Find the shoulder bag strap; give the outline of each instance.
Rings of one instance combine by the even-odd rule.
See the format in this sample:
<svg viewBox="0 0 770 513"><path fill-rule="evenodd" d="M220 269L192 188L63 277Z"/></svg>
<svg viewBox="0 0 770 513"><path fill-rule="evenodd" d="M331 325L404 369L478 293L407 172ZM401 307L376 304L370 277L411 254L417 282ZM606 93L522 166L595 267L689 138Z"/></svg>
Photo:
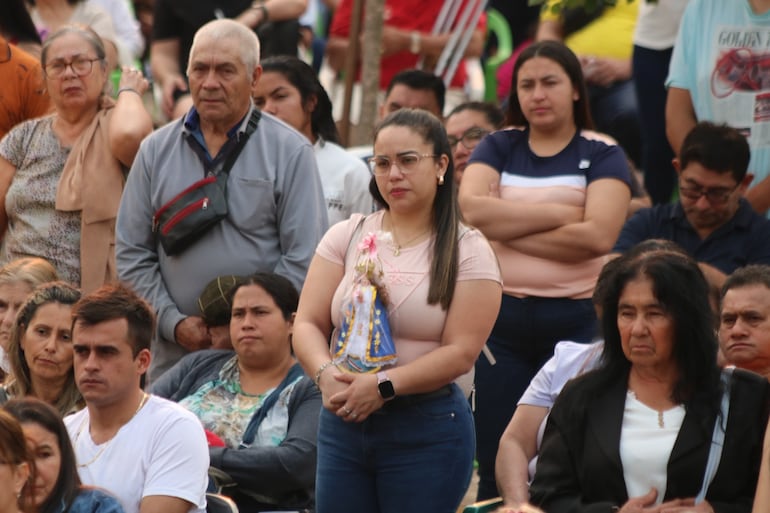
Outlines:
<svg viewBox="0 0 770 513"><path fill-rule="evenodd" d="M723 389L720 409L720 413L716 419L703 482L701 489L695 499L695 504L698 504L705 499L709 486L713 480L719 465L723 448L728 419L731 387L733 368L727 368L722 371L721 378ZM725 424L723 429L720 420Z"/></svg>
<svg viewBox="0 0 770 513"><path fill-rule="evenodd" d="M295 363L290 369L287 375L284 379L270 394L255 412L249 422L239 448L246 448L253 443L258 427L278 400L279 396L287 386L303 375L303 371L299 363Z"/></svg>
<svg viewBox="0 0 770 513"><path fill-rule="evenodd" d="M346 249L345 255L345 259L343 263L343 268L347 260L347 258L350 252L351 247L355 246L354 242L361 232L364 223L369 216L367 215L361 217L353 231L349 240L348 245Z"/></svg>
<svg viewBox="0 0 770 513"><path fill-rule="evenodd" d="M251 134L255 132L261 118L261 113L257 108L253 108L247 125L246 129L240 137L236 145L228 155L226 160L222 167L217 174L222 176L225 179L220 181L225 191L226 189L226 179L228 174L247 142Z"/></svg>

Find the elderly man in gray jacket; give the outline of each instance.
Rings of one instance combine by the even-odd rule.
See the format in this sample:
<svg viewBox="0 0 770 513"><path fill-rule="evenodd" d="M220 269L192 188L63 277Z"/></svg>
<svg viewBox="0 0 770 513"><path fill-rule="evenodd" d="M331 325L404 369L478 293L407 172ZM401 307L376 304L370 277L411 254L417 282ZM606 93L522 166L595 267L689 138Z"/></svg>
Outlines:
<svg viewBox="0 0 770 513"><path fill-rule="evenodd" d="M196 299L207 282L219 275L273 271L289 279L300 290L316 245L328 227L325 203L312 147L303 136L268 114L262 114L253 133L246 132L254 107L250 93L262 74L259 62L259 41L252 31L235 21L223 19L207 23L196 33L187 70L194 106L185 116L159 129L143 141L128 178L119 211L116 230L116 258L119 277L130 284L155 307L158 317L158 333L153 345L153 366L150 371L150 380L155 379L186 353L209 347L210 341L206 326L197 314ZM220 172L228 156L244 136L247 140L227 176L227 216L180 253L166 254L154 229L154 215L160 208L197 181Z"/></svg>

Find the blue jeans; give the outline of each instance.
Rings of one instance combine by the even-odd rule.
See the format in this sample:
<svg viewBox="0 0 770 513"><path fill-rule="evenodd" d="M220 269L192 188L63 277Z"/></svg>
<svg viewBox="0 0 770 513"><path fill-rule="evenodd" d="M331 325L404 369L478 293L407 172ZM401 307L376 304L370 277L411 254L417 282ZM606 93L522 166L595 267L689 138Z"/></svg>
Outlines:
<svg viewBox="0 0 770 513"><path fill-rule="evenodd" d="M634 46L633 55L633 79L637 93L639 108L639 119L642 129L642 157L641 166L644 173L644 184L653 202L657 204L670 202L675 188L676 174L672 164L674 154L666 136L665 108L667 97L665 82L673 49L655 50Z"/></svg>
<svg viewBox="0 0 770 513"><path fill-rule="evenodd" d="M466 398L456 385L452 385L452 394L396 409L383 408L361 423L347 423L324 408L321 413L318 432L318 456L316 486L316 513L454 513L461 502L471 478L475 445L472 416Z"/></svg>
<svg viewBox="0 0 770 513"><path fill-rule="evenodd" d="M498 318L487 343L497 363L492 366L482 353L476 364L475 385L475 409L474 414L477 437L477 457L479 465L479 484L477 500L485 500L499 495L495 480L495 460L500 438L515 410L517 402L543 364L553 355L553 349L557 342L564 340L588 343L595 337L597 325L594 309L590 299L576 300L561 298L540 298L536 297L518 298L504 294Z"/></svg>
<svg viewBox="0 0 770 513"><path fill-rule="evenodd" d="M591 113L597 130L608 134L615 138L635 165L639 168L641 159L641 130L639 120L639 110L636 93L632 79L627 81L617 82L607 87L588 85Z"/></svg>

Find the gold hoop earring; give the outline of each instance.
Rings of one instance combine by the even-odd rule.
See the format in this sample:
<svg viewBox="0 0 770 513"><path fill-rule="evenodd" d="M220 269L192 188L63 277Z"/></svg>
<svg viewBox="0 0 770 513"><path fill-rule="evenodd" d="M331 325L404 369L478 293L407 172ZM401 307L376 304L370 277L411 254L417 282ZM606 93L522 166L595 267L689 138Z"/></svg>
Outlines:
<svg viewBox="0 0 770 513"><path fill-rule="evenodd" d="M440 186L444 184L444 177L443 175L439 175L438 178L438 185Z"/></svg>

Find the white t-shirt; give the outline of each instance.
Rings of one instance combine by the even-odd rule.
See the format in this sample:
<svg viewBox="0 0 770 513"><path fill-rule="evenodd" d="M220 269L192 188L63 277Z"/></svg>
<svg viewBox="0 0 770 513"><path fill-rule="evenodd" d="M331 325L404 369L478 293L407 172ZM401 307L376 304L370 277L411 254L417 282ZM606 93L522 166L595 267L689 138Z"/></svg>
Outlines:
<svg viewBox="0 0 770 513"><path fill-rule="evenodd" d="M330 226L347 219L354 213L369 214L374 211L374 200L368 188L371 177L369 170L363 160L349 153L343 148L335 143L324 141L319 138L314 145L314 151L318 168L321 178L324 196L326 201L328 220Z"/></svg>
<svg viewBox="0 0 770 513"><path fill-rule="evenodd" d="M656 504L661 504L665 495L667 483L667 465L685 415L685 408L680 405L662 412L662 427L659 418L659 412L638 401L632 391L628 391L626 399L619 448L628 497L632 498L646 495L653 486L658 492Z"/></svg>
<svg viewBox="0 0 770 513"><path fill-rule="evenodd" d="M68 24L80 24L89 26L92 29L104 40L112 42L117 45L117 37L113 23L109 13L96 4L91 2L78 2L73 7L73 11L71 16L67 21ZM51 29L45 23L39 14L36 7L30 8L30 16L34 24L40 33L43 41L52 33Z"/></svg>
<svg viewBox="0 0 770 513"><path fill-rule="evenodd" d="M569 341L562 341L557 343L554 349L554 355L545 363L532 380L530 384L521 397L517 404L521 404L544 407L550 409L567 381L594 369L598 363L603 347L603 341L585 344Z"/></svg>
<svg viewBox="0 0 770 513"><path fill-rule="evenodd" d="M109 14L113 24L117 38L116 43L118 50L121 64L127 66L134 66L134 60L140 58L144 50L145 44L142 35L139 23L134 14L133 7L128 0L90 0L92 4L96 5L100 7Z"/></svg>
<svg viewBox="0 0 770 513"><path fill-rule="evenodd" d="M641 47L656 50L664 50L674 46L680 23L688 0L659 0L654 3L646 0L639 6L639 12L633 38L634 44Z"/></svg>
<svg viewBox="0 0 770 513"><path fill-rule="evenodd" d="M194 504L189 513L204 513L206 505L205 494L208 481L209 453L205 435L199 420L190 412L173 402L151 395L145 405L111 440L99 445L95 445L90 435L89 413L87 408L64 418L79 464L90 463L77 467L83 484L100 487L110 492L118 498L126 513L138 513L142 497L158 495L176 497Z"/></svg>
<svg viewBox="0 0 770 513"><path fill-rule="evenodd" d="M567 381L594 369L599 362L603 347L603 341L596 342L589 344L583 344L570 341L562 341L557 343L554 349L554 354L537 373L521 397L517 404L541 407L550 410L559 394ZM539 452L548 416L546 415L540 425L537 436L537 448ZM528 466L530 479L534 477L538 457L537 453L530 461Z"/></svg>

